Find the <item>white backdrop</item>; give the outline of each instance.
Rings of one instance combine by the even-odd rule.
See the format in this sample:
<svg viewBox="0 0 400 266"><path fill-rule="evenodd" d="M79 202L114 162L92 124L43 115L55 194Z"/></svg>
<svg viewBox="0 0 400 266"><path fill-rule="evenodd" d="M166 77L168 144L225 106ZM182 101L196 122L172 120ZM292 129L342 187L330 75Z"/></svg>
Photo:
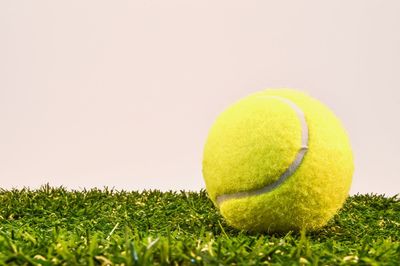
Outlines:
<svg viewBox="0 0 400 266"><path fill-rule="evenodd" d="M356 169L351 193L385 193L389 195L399 193L400 151L400 15L400 1L341 1L175 1L110 1L88 0L50 1L0 1L0 187L37 187L47 182L74 188L111 186L121 189L142 189L149 188L198 190L204 186L201 174L201 154L208 129L219 112L235 100L255 91L270 87L290 87L304 90L325 103L340 117L348 131L354 148Z"/></svg>

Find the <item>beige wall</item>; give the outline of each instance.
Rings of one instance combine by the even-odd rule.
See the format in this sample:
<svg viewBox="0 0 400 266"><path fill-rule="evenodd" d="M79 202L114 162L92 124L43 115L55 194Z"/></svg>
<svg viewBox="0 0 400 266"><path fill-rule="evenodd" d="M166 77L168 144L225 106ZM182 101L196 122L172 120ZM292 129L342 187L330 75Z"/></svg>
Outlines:
<svg viewBox="0 0 400 266"><path fill-rule="evenodd" d="M288 86L305 90L331 107L343 121L351 137L356 157L356 170L352 192L398 193L400 186L400 125L400 1L226 1L177 1L173 0L127 1L72 0L68 1L6 1L0 1L0 187L27 186L36 187L46 182L72 188L112 186L128 189L158 188L199 190L203 185L201 174L201 153L207 131L216 115L232 101L262 88Z"/></svg>

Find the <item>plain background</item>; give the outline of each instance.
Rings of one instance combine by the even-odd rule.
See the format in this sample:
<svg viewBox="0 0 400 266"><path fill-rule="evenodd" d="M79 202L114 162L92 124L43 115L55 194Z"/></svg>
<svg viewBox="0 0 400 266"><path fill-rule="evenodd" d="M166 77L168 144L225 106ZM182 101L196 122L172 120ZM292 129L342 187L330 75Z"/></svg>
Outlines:
<svg viewBox="0 0 400 266"><path fill-rule="evenodd" d="M7 188L28 186L34 188L48 182L53 186L63 185L69 188L112 187L124 189L198 190L204 186L201 173L202 148L209 128L216 116L232 102L253 92L270 87L289 87L303 90L327 104L341 119L349 134L354 149L356 168L351 193L384 193L389 196L400 192L400 152L400 2L387 0L327 1L197 1L181 0L112 1L86 0L52 1L0 1L0 187Z"/></svg>

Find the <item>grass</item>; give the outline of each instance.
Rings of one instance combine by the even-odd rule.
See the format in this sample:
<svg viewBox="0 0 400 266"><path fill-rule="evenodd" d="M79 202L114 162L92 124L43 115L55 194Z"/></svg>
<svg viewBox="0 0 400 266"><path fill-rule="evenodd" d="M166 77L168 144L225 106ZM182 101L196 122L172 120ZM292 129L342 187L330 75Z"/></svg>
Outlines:
<svg viewBox="0 0 400 266"><path fill-rule="evenodd" d="M287 265L400 265L400 201L398 197L386 197L379 195L356 195L349 198L344 207L324 229L312 233L304 232L298 233L290 232L284 235L264 234L250 234L230 228L212 205L205 192L165 192L155 191L131 192L110 190L106 188L102 190L70 191L63 188L55 188L44 186L38 190L0 190L0 265L182 265L258 265L262 264Z"/></svg>

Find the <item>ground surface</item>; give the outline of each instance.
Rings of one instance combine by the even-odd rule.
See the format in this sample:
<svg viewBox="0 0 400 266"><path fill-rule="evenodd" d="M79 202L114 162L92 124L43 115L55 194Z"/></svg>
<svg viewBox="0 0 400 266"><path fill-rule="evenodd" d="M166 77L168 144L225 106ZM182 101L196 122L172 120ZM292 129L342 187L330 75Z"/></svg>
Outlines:
<svg viewBox="0 0 400 266"><path fill-rule="evenodd" d="M353 264L370 265L400 265L400 200L395 197L390 198L374 195L359 195L349 198L341 212L322 231L311 233L289 233L285 235L249 234L232 229L221 218L204 192L196 193L175 192L163 193L158 191L136 192L120 192L109 190L93 190L81 192L69 192L61 188L56 189L46 186L37 191L20 190L6 191L0 189L0 265L12 264L45 265L61 264L70 265L105 265L114 264L137 265L257 265L261 264L284 265L302 264L307 265L349 265Z"/></svg>

